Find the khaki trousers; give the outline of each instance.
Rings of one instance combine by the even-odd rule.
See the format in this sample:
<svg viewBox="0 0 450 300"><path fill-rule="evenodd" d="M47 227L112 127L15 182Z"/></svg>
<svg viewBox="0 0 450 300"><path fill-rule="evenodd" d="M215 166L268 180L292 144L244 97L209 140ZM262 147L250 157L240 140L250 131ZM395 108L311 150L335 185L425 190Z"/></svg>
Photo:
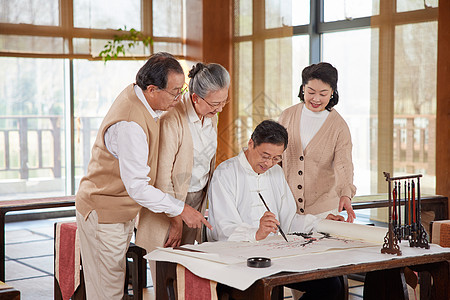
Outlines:
<svg viewBox="0 0 450 300"><path fill-rule="evenodd" d="M118 300L123 298L126 267L126 255L133 232L134 226L134 220L123 223L107 224L99 224L96 211L92 211L86 219L77 211L76 214L77 224L80 242L83 270L86 288L86 295L88 300Z"/></svg>

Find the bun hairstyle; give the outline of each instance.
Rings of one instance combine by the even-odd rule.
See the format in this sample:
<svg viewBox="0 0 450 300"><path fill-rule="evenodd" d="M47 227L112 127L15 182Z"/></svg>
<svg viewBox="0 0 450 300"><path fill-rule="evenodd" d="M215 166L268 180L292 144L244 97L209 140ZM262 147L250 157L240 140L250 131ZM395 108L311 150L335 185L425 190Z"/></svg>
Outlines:
<svg viewBox="0 0 450 300"><path fill-rule="evenodd" d="M192 79L193 78L194 78L196 74L205 68L207 67L202 63L197 63L197 64L193 66L191 70L189 71L188 76L188 77Z"/></svg>
<svg viewBox="0 0 450 300"><path fill-rule="evenodd" d="M198 95L199 97L204 98L211 92L214 92L225 88L229 88L230 82L230 77L228 71L224 67L219 64L212 63L208 64L198 63L188 72L188 77L191 79L189 83L189 91L191 95L194 93Z"/></svg>
<svg viewBox="0 0 450 300"><path fill-rule="evenodd" d="M304 86L311 80L318 79L325 83L329 84L333 91L333 94L328 104L325 109L329 111L338 103L339 99L339 95L337 89L338 74L337 69L330 64L325 62L322 62L317 64L313 64L303 69L302 74L302 84L300 88L298 96L303 103L304 101Z"/></svg>

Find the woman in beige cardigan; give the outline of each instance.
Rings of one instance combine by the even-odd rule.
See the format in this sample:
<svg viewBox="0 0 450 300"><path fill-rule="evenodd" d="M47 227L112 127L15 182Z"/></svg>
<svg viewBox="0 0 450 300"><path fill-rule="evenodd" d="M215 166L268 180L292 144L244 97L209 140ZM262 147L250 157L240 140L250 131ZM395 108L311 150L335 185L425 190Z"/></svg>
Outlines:
<svg viewBox="0 0 450 300"><path fill-rule="evenodd" d="M338 103L337 81L338 77L337 71L330 63L318 63L305 68L302 73L302 84L300 88L299 96L301 103L291 106L281 114L279 122L287 128L289 135L289 141L288 146L283 156L283 168L287 180L297 204L297 212L301 214L311 214L321 217L326 217L329 213L336 214L346 208L348 216L347 221L352 223L356 216L352 208L351 200L357 190L353 183L352 145L350 131L345 121L333 107Z"/></svg>
<svg viewBox="0 0 450 300"><path fill-rule="evenodd" d="M158 166L155 186L178 199L184 201L200 212L204 213L206 206L206 189L215 165L215 156L217 145L217 113L221 111L228 101L228 91L230 83L230 76L226 69L218 64L206 64L198 63L190 71L189 93L185 94L182 100L170 111L161 117ZM171 218L163 213L154 213L146 209L140 211L136 243L150 252L157 247L177 247L183 244L193 244L196 239L200 242L200 229L196 228L192 229L183 224L182 219L178 217Z"/></svg>

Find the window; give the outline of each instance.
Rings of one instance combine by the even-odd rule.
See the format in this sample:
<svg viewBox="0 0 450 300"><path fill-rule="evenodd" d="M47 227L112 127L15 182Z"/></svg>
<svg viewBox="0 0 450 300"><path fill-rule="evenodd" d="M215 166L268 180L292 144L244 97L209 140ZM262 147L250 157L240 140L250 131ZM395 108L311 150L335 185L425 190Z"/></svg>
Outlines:
<svg viewBox="0 0 450 300"><path fill-rule="evenodd" d="M128 85L134 82L136 74L143 63L142 61L108 61L107 65L101 61L93 62L85 60L74 60L74 88L75 152L75 183L77 186L80 180L87 172L87 168L91 153L92 146L96 138L99 127L103 119L112 103L122 90Z"/></svg>
<svg viewBox="0 0 450 300"><path fill-rule="evenodd" d="M134 0L130 1L110 0L73 0L73 7L68 5L71 1L43 0L0 0L0 108L0 200L44 196L56 196L74 194L81 178L86 172L92 146L102 119L121 90L135 81L135 75L150 53L158 51L167 51L182 57L184 49L183 32L184 0ZM134 59L103 62L98 55L107 41L113 38L119 28L128 30L133 28L153 37L154 42L151 48L138 47L129 53Z"/></svg>
<svg viewBox="0 0 450 300"><path fill-rule="evenodd" d="M376 142L377 136L370 135L372 127L376 125L376 120L373 119L371 109L371 99L376 100L371 97L371 63L372 51L376 53L378 49L373 49L371 42L372 38L377 39L377 29L365 28L367 29L360 29L327 33L323 33L323 61L329 62L337 68L339 77L338 81L339 101L335 108L341 115L347 123L351 132L353 144L354 182L359 195L365 195L372 194L371 183L371 170L370 159L374 149L371 149L371 145ZM343 52L339 47L346 50ZM341 46L345 45L345 49Z"/></svg>
<svg viewBox="0 0 450 300"><path fill-rule="evenodd" d="M137 30L141 30L141 1L139 0L126 1L116 0L103 1L91 0L74 0L73 17L74 15L74 27L86 28L111 29L123 28L125 25L128 29L133 28Z"/></svg>
<svg viewBox="0 0 450 300"><path fill-rule="evenodd" d="M0 200L15 196L34 195L39 192L45 193L49 196L62 195L65 190L65 155L64 114L65 110L64 91L64 62L60 59L40 59L5 57L0 57L0 63L2 67L0 73L0 107L0 185L3 185Z"/></svg>
<svg viewBox="0 0 450 300"><path fill-rule="evenodd" d="M436 105L437 21L411 24L399 25L395 27L395 58L394 81L394 146L393 150L394 160L394 172L400 176L413 173L424 174L420 184L424 194L435 194L435 161Z"/></svg>
<svg viewBox="0 0 450 300"><path fill-rule="evenodd" d="M396 2L397 8L397 12L403 12L417 10L422 10L428 8L438 7L438 0L397 0Z"/></svg>
<svg viewBox="0 0 450 300"><path fill-rule="evenodd" d="M340 103L335 108L345 119L351 130L353 145L353 161L355 168L355 182L358 196L385 193L387 188L382 172L389 171L398 176L406 174L423 174L422 193L435 194L435 144L437 29L437 11L438 1L431 0L423 1L381 1L375 0L353 1L334 0L304 1L299 0L285 1L268 0L262 1L245 1L245 11L241 1L235 1L234 18L234 87L235 99L239 99L239 146L245 145L253 128L263 119L271 118L276 119L281 111L298 101L297 95L301 80L301 71L305 66L322 61L331 62L339 71L338 87L340 94ZM243 19L247 27L252 29L242 34Z"/></svg>
<svg viewBox="0 0 450 300"><path fill-rule="evenodd" d="M342 20L350 20L364 17L368 17L379 14L379 0L324 0L324 21L327 22Z"/></svg>
<svg viewBox="0 0 450 300"><path fill-rule="evenodd" d="M0 0L1 7L0 14L0 23L25 24L55 26L59 25L59 0L30 0L25 3L23 0Z"/></svg>

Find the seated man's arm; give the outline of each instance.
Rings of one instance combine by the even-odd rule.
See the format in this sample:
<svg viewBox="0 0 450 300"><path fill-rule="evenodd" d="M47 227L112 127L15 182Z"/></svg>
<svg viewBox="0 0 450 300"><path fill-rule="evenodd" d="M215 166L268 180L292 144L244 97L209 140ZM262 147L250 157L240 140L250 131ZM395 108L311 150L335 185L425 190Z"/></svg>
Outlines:
<svg viewBox="0 0 450 300"><path fill-rule="evenodd" d="M262 217L261 216L259 227L255 235L255 239L259 241L264 239L271 233L275 233L278 231L278 227L280 224L276 217L272 212L266 211Z"/></svg>
<svg viewBox="0 0 450 300"><path fill-rule="evenodd" d="M209 205L208 220L213 227L212 231L208 232L208 237L209 241L255 241L255 235L258 228L244 222L238 209L238 201L244 199L237 199L240 197L239 188L243 186L245 179L240 177L237 170L234 165L227 161L218 166L213 175L208 191Z"/></svg>

